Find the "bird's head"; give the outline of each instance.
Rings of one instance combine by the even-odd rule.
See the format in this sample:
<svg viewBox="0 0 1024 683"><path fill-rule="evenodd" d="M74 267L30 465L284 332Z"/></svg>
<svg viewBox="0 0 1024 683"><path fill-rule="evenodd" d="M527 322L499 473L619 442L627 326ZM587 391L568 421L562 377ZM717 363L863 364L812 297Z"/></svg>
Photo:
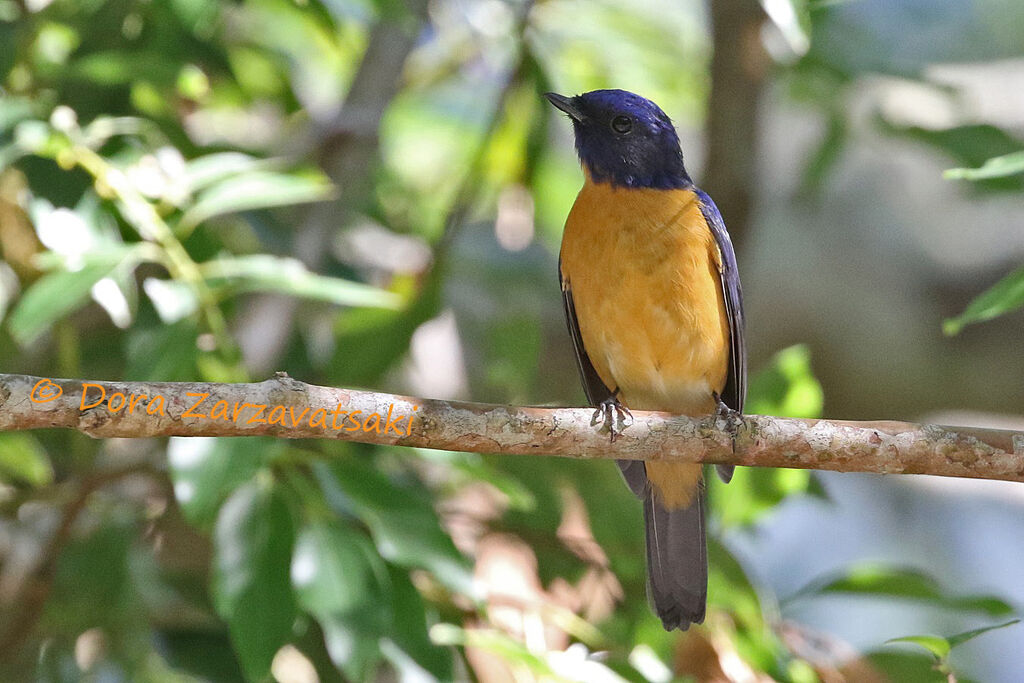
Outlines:
<svg viewBox="0 0 1024 683"><path fill-rule="evenodd" d="M685 169L677 133L669 117L653 102L627 90L594 90L572 98L549 92L545 96L554 106L567 114L573 122L576 148L582 163L594 181L623 187L667 189L688 187L693 184Z"/></svg>

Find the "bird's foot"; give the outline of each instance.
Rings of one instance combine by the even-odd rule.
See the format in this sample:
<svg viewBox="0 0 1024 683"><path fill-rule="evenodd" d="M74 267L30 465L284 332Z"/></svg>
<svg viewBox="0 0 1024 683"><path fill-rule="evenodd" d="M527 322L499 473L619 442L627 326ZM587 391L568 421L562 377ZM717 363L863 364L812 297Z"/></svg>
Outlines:
<svg viewBox="0 0 1024 683"><path fill-rule="evenodd" d="M629 410L617 398L618 389L613 394L598 404L591 421L592 425L604 424L608 426L610 437L610 442L614 443L616 439L624 429L633 423L633 417Z"/></svg>
<svg viewBox="0 0 1024 683"><path fill-rule="evenodd" d="M740 428L743 424L742 419L742 414L725 404L717 392L713 392L713 396L716 406L714 415L716 423L720 420L725 423L724 429L729 435L731 440L733 453L736 453L736 446Z"/></svg>

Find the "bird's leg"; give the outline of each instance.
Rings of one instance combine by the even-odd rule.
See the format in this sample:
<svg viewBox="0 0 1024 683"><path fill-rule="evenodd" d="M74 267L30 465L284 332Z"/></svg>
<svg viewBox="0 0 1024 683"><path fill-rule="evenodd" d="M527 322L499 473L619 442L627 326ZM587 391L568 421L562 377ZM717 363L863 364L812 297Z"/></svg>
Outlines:
<svg viewBox="0 0 1024 683"><path fill-rule="evenodd" d="M591 421L593 425L607 424L610 434L610 440L612 444L625 428L632 424L633 417L628 409L617 399L620 388L616 387L612 394L598 404ZM616 416L622 428L616 425Z"/></svg>
<svg viewBox="0 0 1024 683"><path fill-rule="evenodd" d="M742 423L742 417L741 413L726 405L717 392L713 392L712 395L716 405L714 416L717 421L722 419L725 423L725 427L724 431L728 433L731 439L733 453L736 453L736 445L740 427Z"/></svg>

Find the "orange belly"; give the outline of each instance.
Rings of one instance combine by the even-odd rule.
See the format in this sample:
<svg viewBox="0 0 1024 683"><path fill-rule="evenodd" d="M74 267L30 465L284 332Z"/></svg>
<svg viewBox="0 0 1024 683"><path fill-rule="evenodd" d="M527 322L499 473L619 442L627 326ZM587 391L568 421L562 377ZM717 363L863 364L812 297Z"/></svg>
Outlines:
<svg viewBox="0 0 1024 683"><path fill-rule="evenodd" d="M696 416L710 414L715 408L712 392L721 393L727 380L729 354L728 322L720 282L718 249L692 190L613 189L609 184L595 184L588 178L567 220L561 251L562 271L571 288L584 347L599 376L608 388L619 389L619 397L627 407L645 410L661 410ZM667 507L688 506L700 478L701 466L647 462L648 476Z"/></svg>

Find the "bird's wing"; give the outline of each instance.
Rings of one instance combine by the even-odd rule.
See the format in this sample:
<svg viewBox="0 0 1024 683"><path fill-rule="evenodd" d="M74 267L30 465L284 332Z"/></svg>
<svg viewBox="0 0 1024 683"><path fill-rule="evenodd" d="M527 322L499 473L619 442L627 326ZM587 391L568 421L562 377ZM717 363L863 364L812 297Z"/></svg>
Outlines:
<svg viewBox="0 0 1024 683"><path fill-rule="evenodd" d="M559 275L564 311L567 325L573 344L577 365L588 402L595 407L606 399L612 397L613 391L604 384L593 365L585 349L576 314L570 283L564 274L559 259ZM648 486L644 462L635 460L618 460L617 462L630 489L639 497L643 497Z"/></svg>
<svg viewBox="0 0 1024 683"><path fill-rule="evenodd" d="M747 380L747 361L742 293L735 253L731 240L719 210L709 195L702 191L696 191L703 215L715 239L720 255L720 279L730 331L730 361L728 379L720 397L726 405L739 412L743 411L746 396ZM729 466L717 466L718 473L726 482L731 478L733 469Z"/></svg>

